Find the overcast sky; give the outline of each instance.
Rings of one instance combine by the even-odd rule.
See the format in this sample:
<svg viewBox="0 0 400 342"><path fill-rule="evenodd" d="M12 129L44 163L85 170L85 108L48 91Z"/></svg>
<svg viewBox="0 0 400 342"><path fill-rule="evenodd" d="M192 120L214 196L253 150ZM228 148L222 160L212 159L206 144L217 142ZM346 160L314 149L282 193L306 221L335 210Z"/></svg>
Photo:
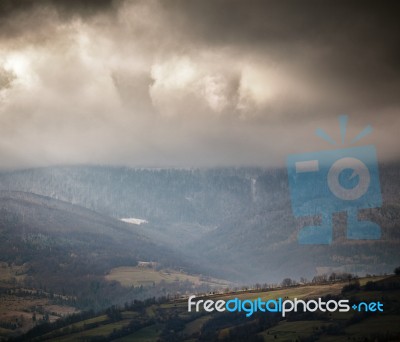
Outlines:
<svg viewBox="0 0 400 342"><path fill-rule="evenodd" d="M339 136L338 115L349 114L348 142L370 123L375 130L356 145L376 144L380 161L398 160L400 155L400 35L399 6L387 4L341 1L151 1L68 1L0 0L0 168L4 169L66 164L103 164L148 167L205 167L234 165L282 166L288 154L335 148L314 135L316 128L321 127L337 140Z"/></svg>

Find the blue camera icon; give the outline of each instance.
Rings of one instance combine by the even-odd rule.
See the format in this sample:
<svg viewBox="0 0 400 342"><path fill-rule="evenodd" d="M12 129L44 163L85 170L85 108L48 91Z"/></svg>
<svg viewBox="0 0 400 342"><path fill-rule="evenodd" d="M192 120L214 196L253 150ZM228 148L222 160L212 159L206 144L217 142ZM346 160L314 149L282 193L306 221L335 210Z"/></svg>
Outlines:
<svg viewBox="0 0 400 342"><path fill-rule="evenodd" d="M369 221L358 221L358 210L363 209L381 207L382 203L378 166L375 147L371 145L358 147L290 155L287 159L287 167L293 214L297 217L306 216L321 216L322 224L318 226L307 226L302 228L298 235L299 244L328 244L332 243L333 228L332 213L347 211L347 239L379 239L381 235L381 229L376 223Z"/></svg>

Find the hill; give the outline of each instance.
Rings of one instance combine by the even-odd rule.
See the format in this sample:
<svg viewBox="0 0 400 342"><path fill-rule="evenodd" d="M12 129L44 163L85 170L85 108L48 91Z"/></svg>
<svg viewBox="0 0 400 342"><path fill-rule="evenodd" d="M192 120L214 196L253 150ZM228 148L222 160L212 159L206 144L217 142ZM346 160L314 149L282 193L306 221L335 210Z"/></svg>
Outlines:
<svg viewBox="0 0 400 342"><path fill-rule="evenodd" d="M75 297L74 305L83 308L109 305L126 292L118 283L106 281L105 276L111 269L120 266L136 266L139 261L153 261L158 263L160 268L175 267L194 269L193 265L174 252L153 242L133 229L131 225L79 206L50 198L29 193L0 191L0 259L3 263L3 280L18 286L44 290ZM6 273L11 273L7 280Z"/></svg>
<svg viewBox="0 0 400 342"><path fill-rule="evenodd" d="M351 340L364 341L387 340L394 341L400 339L400 329L397 323L400 315L400 276L395 276L364 278L355 280L350 287L344 282L313 284L306 284L292 287L234 292L204 296L200 299L226 300L237 298L243 300L260 298L264 301L279 298L291 299L296 298L304 300L320 298L325 301L347 299L351 304L366 301L381 301L384 306L384 312L358 312L354 310L339 312L318 311L305 313L301 312L293 312L284 317L279 313L271 313L255 312L248 318L244 312L207 312L203 310L199 312L188 312L187 299L171 300L164 299L130 303L121 308L113 307L97 315L83 314L72 316L65 320L39 326L17 340L45 341L179 341L336 341Z"/></svg>
<svg viewBox="0 0 400 342"><path fill-rule="evenodd" d="M286 170L268 170L257 168L232 168L201 170L182 169L178 170L166 169L158 170L92 166L56 167L0 173L0 188L32 192L79 205L115 218L137 218L149 222L139 225L130 225L131 229L154 243L170 248L183 255L182 260L193 260L202 267L198 272L234 281L273 282L288 276L297 278L303 276L311 278L318 274L334 271L355 273L361 275L368 273L389 273L400 261L400 169L399 165L380 165L380 173L383 202L382 208L361 211L360 218L366 218L379 223L382 228L382 239L375 241L350 241L345 238L346 224L346 213L334 214L334 240L331 246L303 246L297 244L297 233L302 226L319 219L306 218L296 219L292 214Z"/></svg>

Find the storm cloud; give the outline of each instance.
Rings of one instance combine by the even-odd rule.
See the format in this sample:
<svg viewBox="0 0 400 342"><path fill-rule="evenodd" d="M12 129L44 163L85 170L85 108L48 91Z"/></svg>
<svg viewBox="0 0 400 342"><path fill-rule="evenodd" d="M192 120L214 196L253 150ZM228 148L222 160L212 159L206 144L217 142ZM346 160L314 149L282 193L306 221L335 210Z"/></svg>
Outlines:
<svg viewBox="0 0 400 342"><path fill-rule="evenodd" d="M337 116L345 113L349 115L348 141L370 123L375 132L360 142L377 144L379 157L382 161L399 160L400 98L400 24L396 17L398 5L360 2L292 1L25 1L2 1L0 7L0 153L2 169L63 164L101 164L155 167L170 167L243 165L282 166L287 154L333 148L314 135L315 128L322 127L336 140L339 135Z"/></svg>

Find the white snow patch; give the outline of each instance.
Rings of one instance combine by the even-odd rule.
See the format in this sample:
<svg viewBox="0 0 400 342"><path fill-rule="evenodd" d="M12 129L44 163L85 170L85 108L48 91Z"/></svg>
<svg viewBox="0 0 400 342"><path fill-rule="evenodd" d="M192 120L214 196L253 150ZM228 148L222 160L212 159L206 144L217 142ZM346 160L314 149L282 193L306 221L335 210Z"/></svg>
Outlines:
<svg viewBox="0 0 400 342"><path fill-rule="evenodd" d="M121 218L120 220L127 223L138 225L144 224L148 223L148 221L144 219L134 218Z"/></svg>

